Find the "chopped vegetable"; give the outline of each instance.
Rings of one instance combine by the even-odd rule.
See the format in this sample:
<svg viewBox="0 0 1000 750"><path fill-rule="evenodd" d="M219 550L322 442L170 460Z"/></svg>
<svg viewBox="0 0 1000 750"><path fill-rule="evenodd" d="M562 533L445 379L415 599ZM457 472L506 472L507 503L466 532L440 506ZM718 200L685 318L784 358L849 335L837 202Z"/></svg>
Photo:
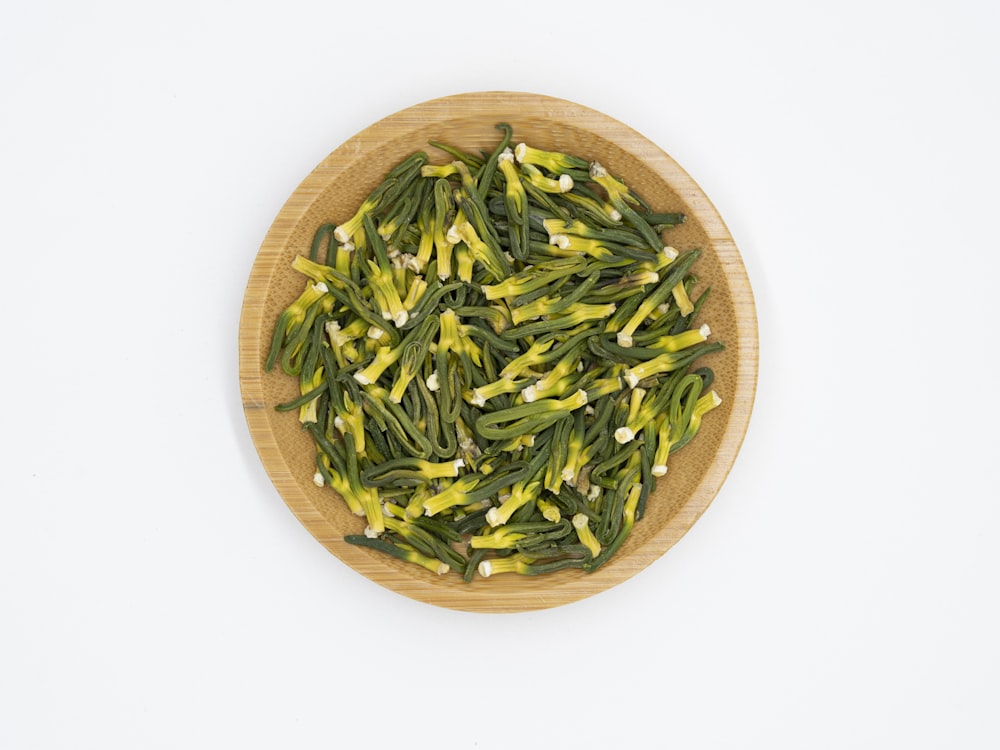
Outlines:
<svg viewBox="0 0 1000 750"><path fill-rule="evenodd" d="M710 368L693 366L704 356L722 350L707 324L696 321L709 292L695 294L698 248L680 251L663 242L663 233L685 220L682 213L656 213L620 178L595 161L514 141L510 125L498 124L502 137L491 153L471 154L446 144L430 143L448 155L443 164L432 164L426 153L416 152L391 170L351 216L318 227L307 257L299 255L291 266L307 280L302 294L279 315L264 366L298 379L300 396L276 408L296 412L316 445L315 484L332 488L366 525L344 539L442 575L452 571L466 580L506 573L538 575L570 568L593 572L615 555L642 516L657 477L665 476L669 459L695 437L705 416L720 404Z"/></svg>

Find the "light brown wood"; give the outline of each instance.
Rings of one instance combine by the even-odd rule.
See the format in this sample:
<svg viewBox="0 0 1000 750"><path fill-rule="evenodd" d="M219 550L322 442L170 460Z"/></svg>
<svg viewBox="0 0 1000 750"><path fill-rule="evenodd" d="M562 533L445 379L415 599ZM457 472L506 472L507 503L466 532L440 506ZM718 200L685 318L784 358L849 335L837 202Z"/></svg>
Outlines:
<svg viewBox="0 0 1000 750"><path fill-rule="evenodd" d="M627 579L657 560L690 529L716 496L734 462L747 429L756 388L758 343L754 300L745 268L730 233L712 203L688 174L660 148L629 127L597 111L567 101L528 93L484 92L452 96L415 105L371 125L336 149L301 183L278 214L264 240L251 271L240 320L239 341L240 386L248 426L262 462L280 496L313 536L338 558L364 576L407 597L448 608L485 612L514 612L558 606L596 594ZM423 569L344 542L343 535L362 531L364 520L350 514L334 491L313 485L314 448L293 413L278 413L272 407L297 395L297 382L277 371L265 374L263 366L277 314L303 289L303 277L289 267L295 255L308 253L314 231L323 221L345 221L393 165L416 150L426 150L437 164L451 159L426 145L433 139L470 150L492 149L500 136L493 126L502 121L514 126L515 139L542 148L565 151L602 162L659 211L684 211L689 221L665 236L678 250L699 246L705 253L694 267L702 284L713 288L701 317L727 348L704 359L716 372L715 388L724 404L707 415L697 439L671 458L670 469L649 499L646 513L616 557L591 575L574 569L540 577L504 575L464 583L455 573L439 577Z"/></svg>

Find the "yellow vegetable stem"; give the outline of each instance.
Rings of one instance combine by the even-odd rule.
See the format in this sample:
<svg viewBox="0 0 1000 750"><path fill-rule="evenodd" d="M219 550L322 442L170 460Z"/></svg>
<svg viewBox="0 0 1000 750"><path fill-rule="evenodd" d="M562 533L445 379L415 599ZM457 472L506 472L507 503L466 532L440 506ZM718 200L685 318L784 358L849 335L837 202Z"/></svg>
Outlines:
<svg viewBox="0 0 1000 750"><path fill-rule="evenodd" d="M576 513L572 519L572 524L579 540L591 553L592 557L596 557L600 554L601 546L589 525L589 519L587 515L583 513Z"/></svg>

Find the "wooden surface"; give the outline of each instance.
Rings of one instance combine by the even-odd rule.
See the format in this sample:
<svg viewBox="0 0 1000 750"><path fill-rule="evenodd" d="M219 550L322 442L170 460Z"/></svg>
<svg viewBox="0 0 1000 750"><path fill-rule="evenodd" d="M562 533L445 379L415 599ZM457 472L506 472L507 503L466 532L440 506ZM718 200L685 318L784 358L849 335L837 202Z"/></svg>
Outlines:
<svg viewBox="0 0 1000 750"><path fill-rule="evenodd" d="M690 529L716 496L735 460L750 418L757 378L757 323L751 288L740 255L721 217L695 182L660 148L629 127L597 111L567 101L527 93L485 92L453 96L418 104L375 123L337 148L302 182L277 215L259 250L247 285L239 329L240 386L247 423L263 465L282 498L311 534L337 557L362 575L403 595L439 606L467 611L510 612L554 607L590 596L628 579L658 559ZM439 577L423 569L343 542L344 534L361 532L365 521L351 514L331 489L313 486L314 452L309 436L299 428L296 412L278 414L273 407L297 394L297 382L277 371L265 373L262 368L276 317L303 289L303 277L289 267L296 254L308 255L313 233L322 222L346 220L391 167L415 150L426 150L434 163L445 163L451 158L426 145L432 139L470 150L491 149L501 136L494 126L501 121L514 126L514 141L599 160L660 211L684 211L689 221L664 236L678 250L699 246L704 252L695 267L702 288L709 284L713 290L700 318L727 347L703 360L717 372L714 386L724 403L706 416L698 438L671 458L670 469L649 499L647 511L617 555L594 574L573 570L537 577L505 575L465 583L454 573Z"/></svg>

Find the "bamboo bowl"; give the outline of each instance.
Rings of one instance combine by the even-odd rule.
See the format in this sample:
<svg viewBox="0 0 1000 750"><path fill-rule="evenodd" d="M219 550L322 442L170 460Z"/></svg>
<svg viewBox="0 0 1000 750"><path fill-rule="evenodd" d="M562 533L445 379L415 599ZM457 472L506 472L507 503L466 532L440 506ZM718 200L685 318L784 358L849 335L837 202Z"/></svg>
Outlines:
<svg viewBox="0 0 1000 750"><path fill-rule="evenodd" d="M593 595L632 577L659 558L687 532L715 498L734 462L748 426L757 379L757 327L753 296L743 263L725 224L701 189L666 153L627 126L599 112L568 101L528 93L488 92L456 95L421 103L376 122L337 148L308 175L283 206L266 235L251 270L242 309L239 333L239 375L245 416L260 459L280 496L310 533L333 554L363 576L404 596L442 607L478 612L515 612L555 607ZM694 268L702 284L713 290L698 320L710 323L714 340L724 341L726 349L698 360L716 371L714 387L724 403L706 416L697 438L671 458L670 470L649 497L646 512L616 556L592 574L573 569L536 577L506 574L465 583L455 572L438 577L422 568L343 541L344 535L360 533L365 521L351 514L333 490L313 485L315 451L309 435L300 428L295 412L276 413L274 406L297 396L297 381L276 370L266 373L263 367L277 315L302 291L304 278L289 266L295 255L308 253L315 229L324 222L346 220L393 165L416 150L426 150L435 164L450 160L427 145L433 139L471 151L491 150L501 136L494 126L503 121L514 127L514 142L524 141L539 148L569 152L601 163L644 197L656 211L683 211L688 221L665 236L678 251L698 246L704 251Z"/></svg>

